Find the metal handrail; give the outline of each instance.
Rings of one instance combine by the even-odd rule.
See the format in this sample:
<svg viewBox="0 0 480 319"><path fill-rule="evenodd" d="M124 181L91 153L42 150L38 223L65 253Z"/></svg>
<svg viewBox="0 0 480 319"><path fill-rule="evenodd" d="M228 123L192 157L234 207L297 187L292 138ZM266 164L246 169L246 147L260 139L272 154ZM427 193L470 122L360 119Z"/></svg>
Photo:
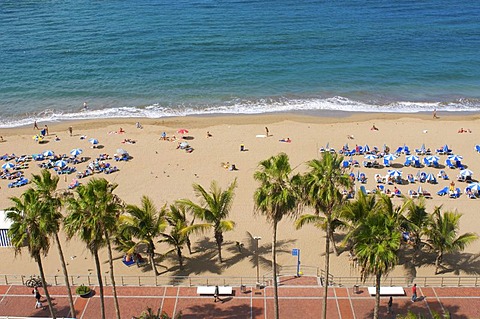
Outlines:
<svg viewBox="0 0 480 319"><path fill-rule="evenodd" d="M256 277L216 276L161 276L155 277L152 275L147 276L133 275L115 275L115 281L117 286L183 286L190 287L207 285L232 286L254 286L258 283ZM389 277L381 279L382 286L400 286L407 287L415 284L425 287L480 287L480 276L431 276L411 278L405 277ZM344 287L362 286L363 287L376 285L374 278L368 278L363 282L359 276L355 277L343 277L329 276L329 282L331 286ZM25 281L32 277L31 275L0 274L0 285L25 285ZM97 275L70 275L70 285L75 286L83 284L91 286L98 286ZM52 275L47 275L46 280L49 285L56 286L65 286L64 276ZM318 267L303 268L307 266L301 266L305 271L303 276L310 277L316 277L320 283L323 277L314 274L307 274L315 271ZM294 266L288 266L284 266L279 272L279 276L295 275ZM264 285L271 285L272 275L268 273L262 276ZM102 280L105 286L111 286L110 276L103 275Z"/></svg>

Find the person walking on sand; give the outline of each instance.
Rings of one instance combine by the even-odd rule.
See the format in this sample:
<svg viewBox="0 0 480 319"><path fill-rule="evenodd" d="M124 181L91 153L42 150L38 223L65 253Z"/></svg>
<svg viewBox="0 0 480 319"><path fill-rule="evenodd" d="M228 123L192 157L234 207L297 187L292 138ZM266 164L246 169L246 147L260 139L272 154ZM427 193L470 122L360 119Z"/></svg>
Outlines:
<svg viewBox="0 0 480 319"><path fill-rule="evenodd" d="M68 130L71 137L73 134L73 130L72 126L69 126Z"/></svg>
<svg viewBox="0 0 480 319"><path fill-rule="evenodd" d="M392 312L393 301L393 297L391 295L388 302L387 314L391 314Z"/></svg>
<svg viewBox="0 0 480 319"><path fill-rule="evenodd" d="M36 120L35 119L33 126L34 129L39 130L39 128Z"/></svg>
<svg viewBox="0 0 480 319"><path fill-rule="evenodd" d="M266 137L269 137L269 131L268 127L265 127Z"/></svg>
<svg viewBox="0 0 480 319"><path fill-rule="evenodd" d="M414 302L417 300L417 286L415 283L412 287L412 295L411 299L413 303Z"/></svg>
<svg viewBox="0 0 480 319"><path fill-rule="evenodd" d="M436 119L438 118L437 113L436 107L435 109L434 107L433 114L433 118Z"/></svg>

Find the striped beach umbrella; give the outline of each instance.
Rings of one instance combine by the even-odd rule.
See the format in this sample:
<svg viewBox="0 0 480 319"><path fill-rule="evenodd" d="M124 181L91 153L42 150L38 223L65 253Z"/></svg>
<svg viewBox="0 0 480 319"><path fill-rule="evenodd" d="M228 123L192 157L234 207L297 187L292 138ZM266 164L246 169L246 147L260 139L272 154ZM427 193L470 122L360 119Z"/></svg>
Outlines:
<svg viewBox="0 0 480 319"><path fill-rule="evenodd" d="M368 160L373 160L377 159L377 156L373 154L367 154L363 157Z"/></svg>
<svg viewBox="0 0 480 319"><path fill-rule="evenodd" d="M60 160L55 162L55 166L58 167L63 168L67 166L68 164L67 162L63 160Z"/></svg>
<svg viewBox="0 0 480 319"><path fill-rule="evenodd" d="M46 157L53 156L54 154L54 152L50 150L47 150L43 152L43 155Z"/></svg>
<svg viewBox="0 0 480 319"><path fill-rule="evenodd" d="M6 163L1 166L3 170L7 170L12 169L16 166L13 163L9 162Z"/></svg>
<svg viewBox="0 0 480 319"><path fill-rule="evenodd" d="M384 157L384 159L388 161L392 161L396 159L397 157L393 154L386 154Z"/></svg>
<svg viewBox="0 0 480 319"><path fill-rule="evenodd" d="M76 157L77 156L83 153L83 150L78 148L74 148L76 149L72 149L70 152L71 155Z"/></svg>

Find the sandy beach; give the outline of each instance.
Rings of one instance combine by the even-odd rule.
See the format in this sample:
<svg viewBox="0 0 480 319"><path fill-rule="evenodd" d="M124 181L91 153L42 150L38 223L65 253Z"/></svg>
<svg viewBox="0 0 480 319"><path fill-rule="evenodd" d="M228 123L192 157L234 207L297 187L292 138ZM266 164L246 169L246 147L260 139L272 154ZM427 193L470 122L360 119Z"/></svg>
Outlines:
<svg viewBox="0 0 480 319"><path fill-rule="evenodd" d="M294 169L302 173L306 161L320 156L319 149L327 145L338 150L347 143L351 149L357 144L381 148L387 144L392 151L405 144L413 151L423 144L432 151L446 144L456 153L463 156L462 163L474 172L473 180L480 178L480 155L473 148L480 141L480 115L466 115L438 114L441 118L433 119L431 114L384 114L367 113L338 117L327 117L284 114L253 116L188 117L161 119L129 119L105 120L65 123L38 123L40 128L48 124L49 134L44 144L37 144L31 137L39 132L30 127L0 130L5 142L0 143L0 154L35 154L50 150L58 154L68 153L74 148L83 148L83 156L93 159L103 152L112 156L120 148L125 149L132 157L130 161L110 162L120 170L111 174L95 174L119 185L115 193L127 203L139 205L142 194L153 198L158 208L182 198L189 198L196 201L191 183L199 183L207 189L213 179L224 189L236 178L238 182L230 218L236 222L236 229L225 234L224 256L225 260L223 266L217 263L213 234L209 233L193 237L195 252L190 256L186 250L187 266L183 272L169 271L164 275L192 275L255 276L254 263L245 251L239 252L236 242L243 244L243 249L248 250L251 244L248 239L247 232L254 236L260 236L261 256L266 263L270 259L271 229L263 217L254 214L253 193L257 185L252 176L259 162L281 152L287 153ZM434 197L426 201L429 212L436 206L443 205L443 210L457 210L463 214L460 227L460 232L477 232L479 199L470 199L463 194L457 199L438 196L437 192L454 180L463 193L467 184L455 181L459 170L444 168L446 155L440 155L440 168L419 168L403 167L405 155L393 161L393 168L403 170L403 177L410 173L415 175L420 170L437 175L442 168L450 177L449 181L439 179L436 185L422 184ZM292 220L286 219L280 223L278 236L281 251L278 256L279 265L295 265L296 259L291 254L291 248L301 249L302 265L323 267L324 234L310 225L298 231L294 229ZM94 261L82 242L75 239L63 243L70 274L86 275L94 272ZM16 257L12 248L1 247L0 252L0 273L30 275L38 272L36 265L25 250ZM331 259L333 276L355 276L359 273L350 267L347 252ZM464 265L472 258L480 253L480 240L466 249L460 258L454 258L460 274L471 274ZM0 208L10 206L9 197L20 195L27 187L7 188L9 181L1 179ZM56 248L52 245L44 264L46 274L52 275L61 274ZM376 187L374 174L386 175L388 168L359 168L351 170L356 174L363 171L369 179L365 186L369 191ZM116 274L132 275L143 274L141 268L124 266L121 261L121 253L116 253ZM188 143L194 150L190 154L176 147L183 141L178 129L187 129ZM416 276L434 276L434 266L430 265L417 269ZM76 175L60 175L59 188L65 189ZM25 172L27 178L41 170L33 160ZM397 186L406 196L409 190L418 188L418 183ZM173 255L160 263L168 268L177 264ZM235 165L238 170L230 171L221 166L225 161ZM177 141L160 140L163 131L170 137L176 135ZM100 148L92 148L88 138L98 138ZM405 270L399 265L392 275L405 276ZM84 171L88 162L76 165L77 171ZM261 274L269 273L270 267L266 264L261 267ZM158 243L156 252L163 253L168 249ZM265 126L269 129L270 137L257 137L265 134ZM106 252L102 250L101 259L106 262ZM143 129L135 128L137 120L142 124ZM134 144L122 143L125 139L134 140ZM73 136L69 135L68 126L73 127ZM288 137L292 142L279 142ZM364 156L356 156L361 164ZM88 177L78 181L86 184ZM467 133L457 133L462 127ZM239 151L242 144L247 151ZM370 130L374 124L379 130ZM125 133L117 133L121 127Z"/></svg>

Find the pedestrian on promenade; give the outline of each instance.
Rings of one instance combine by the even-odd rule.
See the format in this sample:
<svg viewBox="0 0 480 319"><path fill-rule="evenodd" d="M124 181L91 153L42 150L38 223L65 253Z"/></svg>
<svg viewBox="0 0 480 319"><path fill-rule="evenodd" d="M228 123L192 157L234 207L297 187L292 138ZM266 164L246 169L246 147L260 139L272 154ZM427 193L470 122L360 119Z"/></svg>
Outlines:
<svg viewBox="0 0 480 319"><path fill-rule="evenodd" d="M388 302L387 314L391 314L392 312L393 301L393 297L391 295Z"/></svg>
<svg viewBox="0 0 480 319"><path fill-rule="evenodd" d="M32 293L34 296L36 300L35 305L35 309L39 309L40 308L45 309L41 301L41 294L39 292L37 287L34 287Z"/></svg>
<svg viewBox="0 0 480 319"><path fill-rule="evenodd" d="M219 287L217 286L215 286L214 299L215 304L218 301L220 301L219 296Z"/></svg>
<svg viewBox="0 0 480 319"><path fill-rule="evenodd" d="M415 302L417 299L417 286L415 283L412 287L412 299L411 297L412 302Z"/></svg>

